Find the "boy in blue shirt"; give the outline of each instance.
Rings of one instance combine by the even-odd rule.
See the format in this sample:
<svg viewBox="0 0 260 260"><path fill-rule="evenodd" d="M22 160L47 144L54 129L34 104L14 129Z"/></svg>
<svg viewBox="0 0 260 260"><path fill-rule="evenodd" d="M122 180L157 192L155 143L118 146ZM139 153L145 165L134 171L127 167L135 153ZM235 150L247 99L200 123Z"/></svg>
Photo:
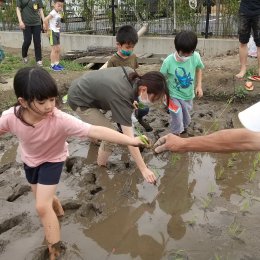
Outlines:
<svg viewBox="0 0 260 260"><path fill-rule="evenodd" d="M167 78L168 86L170 94L170 99L169 110L171 117L171 121L170 125L172 134L179 135L185 133L191 121L190 111L193 109L193 99L195 94L199 97L203 97L202 82L202 70L204 67L199 53L195 51L198 42L196 34L191 31L182 31L176 35L174 42L176 51L165 59L160 70Z"/></svg>

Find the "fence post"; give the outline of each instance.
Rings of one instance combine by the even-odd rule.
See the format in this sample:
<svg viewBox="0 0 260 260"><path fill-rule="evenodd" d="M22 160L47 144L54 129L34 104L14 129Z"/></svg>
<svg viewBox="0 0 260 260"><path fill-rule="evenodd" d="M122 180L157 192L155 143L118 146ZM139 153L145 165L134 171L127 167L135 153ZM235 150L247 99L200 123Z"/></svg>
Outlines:
<svg viewBox="0 0 260 260"><path fill-rule="evenodd" d="M205 38L208 38L209 32L209 18L211 11L211 0L206 0L207 8L206 21L205 34Z"/></svg>
<svg viewBox="0 0 260 260"><path fill-rule="evenodd" d="M112 15L112 27L113 35L114 37L116 33L115 26L116 21L115 14L115 1L113 0L111 0Z"/></svg>

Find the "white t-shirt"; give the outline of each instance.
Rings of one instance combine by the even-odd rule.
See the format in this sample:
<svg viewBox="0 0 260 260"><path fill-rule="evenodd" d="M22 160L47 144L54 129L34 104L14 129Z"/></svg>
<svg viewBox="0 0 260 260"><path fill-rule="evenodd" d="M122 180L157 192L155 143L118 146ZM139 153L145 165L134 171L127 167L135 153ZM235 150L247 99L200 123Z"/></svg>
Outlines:
<svg viewBox="0 0 260 260"><path fill-rule="evenodd" d="M59 13L55 10L53 9L50 13L50 14L52 17L49 21L49 29L55 32L60 32L61 24L61 17L60 13Z"/></svg>

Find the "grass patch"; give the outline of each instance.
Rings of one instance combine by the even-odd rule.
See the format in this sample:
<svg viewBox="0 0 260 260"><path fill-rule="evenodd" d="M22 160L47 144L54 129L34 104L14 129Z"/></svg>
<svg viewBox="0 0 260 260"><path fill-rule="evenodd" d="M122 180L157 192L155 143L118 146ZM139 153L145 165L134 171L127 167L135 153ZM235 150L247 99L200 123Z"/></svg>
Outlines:
<svg viewBox="0 0 260 260"><path fill-rule="evenodd" d="M35 66L35 60L32 56L27 65L23 64L22 60L20 55L14 55L9 53L5 53L6 56L4 60L0 65L0 74L4 75L5 74L13 74L19 69L26 66ZM73 61L63 60L59 62L65 67L65 71L84 71L86 70L83 65ZM48 58L44 58L43 61L43 68L48 69L46 70L52 71L50 68L50 59Z"/></svg>

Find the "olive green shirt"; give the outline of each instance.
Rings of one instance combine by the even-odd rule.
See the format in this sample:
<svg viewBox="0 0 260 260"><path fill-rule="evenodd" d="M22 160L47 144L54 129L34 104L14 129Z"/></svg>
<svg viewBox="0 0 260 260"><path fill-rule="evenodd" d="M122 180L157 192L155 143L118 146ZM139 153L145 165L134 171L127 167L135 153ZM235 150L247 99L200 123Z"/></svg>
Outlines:
<svg viewBox="0 0 260 260"><path fill-rule="evenodd" d="M23 23L27 26L32 26L41 25L41 18L38 10L43 8L43 5L42 0L17 0L17 7L19 7L21 11L21 15Z"/></svg>
<svg viewBox="0 0 260 260"><path fill-rule="evenodd" d="M134 110L133 104L135 96L135 88L131 85L122 68L123 67L113 67L100 70L87 72L79 78L73 81L68 91L68 103L73 110L77 110L77 107L86 108L98 108L106 111L111 110L113 121L125 126L131 126L132 124L131 116ZM129 67L125 67L126 72L128 75L135 71Z"/></svg>
<svg viewBox="0 0 260 260"><path fill-rule="evenodd" d="M138 67L138 63L137 58L135 54L133 54L126 58L123 58L116 53L109 59L107 66L108 67L118 67L120 66L129 67L133 69L139 68Z"/></svg>

